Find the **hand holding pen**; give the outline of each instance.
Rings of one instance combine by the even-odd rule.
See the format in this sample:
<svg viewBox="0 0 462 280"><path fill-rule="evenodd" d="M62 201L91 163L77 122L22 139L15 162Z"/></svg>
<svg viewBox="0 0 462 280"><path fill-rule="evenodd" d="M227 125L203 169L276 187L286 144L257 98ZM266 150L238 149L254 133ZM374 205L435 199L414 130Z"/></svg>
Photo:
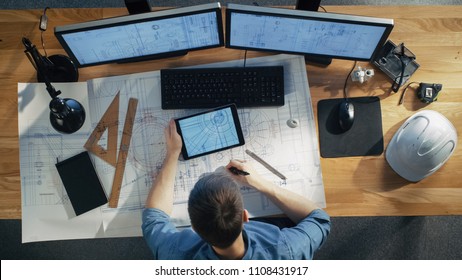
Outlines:
<svg viewBox="0 0 462 280"><path fill-rule="evenodd" d="M256 171L251 163L244 160L233 159L227 164L226 168L232 175L237 181L246 186L254 188L259 191L267 192L272 189L277 187L271 182L267 180ZM240 174L234 174L231 170L237 169ZM247 173L245 176L241 171Z"/></svg>
<svg viewBox="0 0 462 280"><path fill-rule="evenodd" d="M229 168L229 171L235 175L239 175L246 176L251 174L247 172L236 168L236 167L233 166Z"/></svg>
<svg viewBox="0 0 462 280"><path fill-rule="evenodd" d="M226 167L227 170L233 175L235 179L246 185L253 185L256 181L261 180L262 180L262 178L254 168L251 163L248 162L244 160L234 159L230 161Z"/></svg>

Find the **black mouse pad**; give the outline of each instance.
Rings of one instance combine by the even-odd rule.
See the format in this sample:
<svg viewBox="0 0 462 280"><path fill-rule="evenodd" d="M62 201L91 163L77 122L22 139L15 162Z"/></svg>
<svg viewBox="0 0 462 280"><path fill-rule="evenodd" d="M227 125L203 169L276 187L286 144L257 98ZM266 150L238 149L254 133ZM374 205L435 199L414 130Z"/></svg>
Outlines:
<svg viewBox="0 0 462 280"><path fill-rule="evenodd" d="M356 98L349 98L349 102L353 103L355 110L355 118L352 127L343 133L338 123L338 106L344 99L326 99L318 102L318 126L320 142L320 152L322 157L327 158L354 156L359 156L378 155L382 154L384 149L380 100L378 97L360 97Z"/></svg>

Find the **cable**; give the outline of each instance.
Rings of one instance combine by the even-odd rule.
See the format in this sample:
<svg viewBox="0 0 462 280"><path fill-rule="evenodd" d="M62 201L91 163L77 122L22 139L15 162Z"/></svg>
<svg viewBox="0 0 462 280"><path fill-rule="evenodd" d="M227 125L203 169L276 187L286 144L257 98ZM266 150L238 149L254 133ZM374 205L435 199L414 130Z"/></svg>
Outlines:
<svg viewBox="0 0 462 280"><path fill-rule="evenodd" d="M404 80L404 78L409 76L410 75L405 75L405 71L408 65L411 61L415 59L415 55L407 49L402 42L399 46L395 47L394 52L395 56L398 56L401 63L401 69L400 76L395 78L393 81L392 88L393 92L397 93L399 89ZM406 62L405 62L405 58L409 60L411 60ZM397 83L397 78L399 78L399 80ZM406 49L408 53L407 55L406 53Z"/></svg>
<svg viewBox="0 0 462 280"><path fill-rule="evenodd" d="M344 98L347 99L348 99L346 90L348 81L351 75L351 74L356 67L357 63L357 62L356 60L353 66L349 72L345 80L344 86L343 88Z"/></svg>
<svg viewBox="0 0 462 280"><path fill-rule="evenodd" d="M246 67L247 51L248 50L245 50L244 59L244 63L243 67Z"/></svg>
<svg viewBox="0 0 462 280"><path fill-rule="evenodd" d="M43 32L46 31L48 22L48 18L46 14L46 12L49 8L50 7L46 7L43 12L42 16L40 18L39 28L41 31L41 42L43 50L45 54L45 56L48 56L47 53L45 46L45 45L43 37Z"/></svg>
<svg viewBox="0 0 462 280"><path fill-rule="evenodd" d="M400 76L395 78L392 85L392 90L395 92L397 92L401 86L402 83L404 78L404 75L407 64L406 65L403 59L403 55L399 56L399 59L401 63L401 71ZM399 80L397 83L397 78L399 78Z"/></svg>
<svg viewBox="0 0 462 280"><path fill-rule="evenodd" d="M400 97L398 105L401 105L403 103L405 94L410 85L414 84L418 84L418 82L412 82L408 84L404 89Z"/></svg>

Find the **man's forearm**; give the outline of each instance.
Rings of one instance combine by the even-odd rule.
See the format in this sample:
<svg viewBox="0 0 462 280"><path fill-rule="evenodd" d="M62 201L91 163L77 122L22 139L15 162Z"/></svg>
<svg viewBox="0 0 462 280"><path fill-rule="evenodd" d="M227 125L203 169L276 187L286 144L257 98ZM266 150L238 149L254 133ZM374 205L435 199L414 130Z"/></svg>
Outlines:
<svg viewBox="0 0 462 280"><path fill-rule="evenodd" d="M168 154L164 161L163 166L157 176L149 193L146 203L146 208L156 208L161 210L170 215L172 211L173 205L173 197L175 178L177 170L178 160L178 154Z"/></svg>
<svg viewBox="0 0 462 280"><path fill-rule="evenodd" d="M296 193L291 191L277 186L271 182L264 180L255 183L255 187L264 194L290 218L294 223L298 223L307 216L313 211L320 208L317 205L307 198L300 195Z"/></svg>

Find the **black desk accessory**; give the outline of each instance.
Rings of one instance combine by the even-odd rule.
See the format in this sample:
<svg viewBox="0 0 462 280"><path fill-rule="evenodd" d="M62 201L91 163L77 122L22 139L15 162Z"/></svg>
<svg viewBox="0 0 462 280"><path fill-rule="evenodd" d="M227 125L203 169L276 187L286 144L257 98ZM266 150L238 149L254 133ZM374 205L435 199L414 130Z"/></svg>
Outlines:
<svg viewBox="0 0 462 280"><path fill-rule="evenodd" d="M65 71L60 71L61 67L54 63L61 60L66 61L65 56L55 56L54 62L40 54L36 47L31 42L28 38L23 37L22 41L26 49L25 52L27 56L37 71L38 80L45 83L46 88L52 99L49 104L50 112L50 122L54 129L62 133L73 133L79 130L85 122L85 111L82 105L76 100L68 98L59 98L58 95L62 93L51 85L51 81L65 82L71 80L66 80L62 73L68 73ZM71 75L73 80L76 77Z"/></svg>
<svg viewBox="0 0 462 280"><path fill-rule="evenodd" d="M318 8L319 10L321 0L297 0L295 8L298 10L314 11L318 11Z"/></svg>
<svg viewBox="0 0 462 280"><path fill-rule="evenodd" d="M56 164L56 167L63 183L70 201L77 216L103 205L108 202L107 197L102 186L87 151L81 153Z"/></svg>
<svg viewBox="0 0 462 280"><path fill-rule="evenodd" d="M256 66L250 67L223 67L201 68L171 69L162 69L160 74L161 76L161 87L162 109L183 109L206 108L213 108L233 103L239 108L246 107L251 107L284 106L284 70L283 66Z"/></svg>
<svg viewBox="0 0 462 280"><path fill-rule="evenodd" d="M359 156L380 155L384 150L380 101L379 97L359 97L357 98L348 98L349 102L354 104L355 110L355 120L352 127L345 132L340 128L338 118L338 105L345 100L344 98L334 99L326 99L318 102L318 125L320 144L320 152L322 157L327 158L354 156Z"/></svg>
<svg viewBox="0 0 462 280"><path fill-rule="evenodd" d="M45 44L43 38L43 32L47 31L48 23L48 17L46 13L49 8L50 7L46 7L43 12L40 18L39 25L39 29L41 33L41 40L44 53L45 51L45 56L43 56L39 59L42 61L42 67L41 71L37 71L37 80L40 82L44 82L44 77L43 79L42 74L45 70L48 78L50 82L74 82L78 81L78 70L76 66L70 58L64 55L59 54L55 55L48 56L45 48Z"/></svg>
<svg viewBox="0 0 462 280"><path fill-rule="evenodd" d="M390 40L388 40L372 61L374 65L375 65L389 77L393 80L392 88L393 92L397 92L401 86L405 84L408 80L419 67L420 65L415 61L416 57L409 49L405 47L403 42L397 46Z"/></svg>
<svg viewBox="0 0 462 280"><path fill-rule="evenodd" d="M142 13L149 12L153 11L150 5L148 0L124 0L125 2L126 7L130 15Z"/></svg>

